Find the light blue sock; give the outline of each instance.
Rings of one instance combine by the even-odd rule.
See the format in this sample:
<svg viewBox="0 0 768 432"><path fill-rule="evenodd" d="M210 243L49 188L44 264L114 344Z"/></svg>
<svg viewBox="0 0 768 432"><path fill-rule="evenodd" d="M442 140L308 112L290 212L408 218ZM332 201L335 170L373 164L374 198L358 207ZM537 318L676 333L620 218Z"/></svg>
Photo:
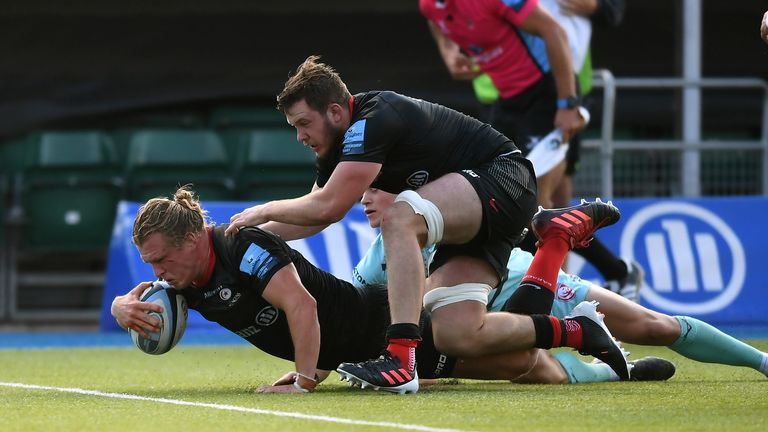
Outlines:
<svg viewBox="0 0 768 432"><path fill-rule="evenodd" d="M681 327L681 333L679 337L669 348L686 357L701 362L716 363L728 365L749 367L768 375L768 355L722 332L709 324L688 316L675 316Z"/></svg>
<svg viewBox="0 0 768 432"><path fill-rule="evenodd" d="M559 362L566 372L570 384L598 382L618 381L619 377L606 363L600 363L596 364L583 362L571 353L567 352L558 352L553 354L553 357Z"/></svg>

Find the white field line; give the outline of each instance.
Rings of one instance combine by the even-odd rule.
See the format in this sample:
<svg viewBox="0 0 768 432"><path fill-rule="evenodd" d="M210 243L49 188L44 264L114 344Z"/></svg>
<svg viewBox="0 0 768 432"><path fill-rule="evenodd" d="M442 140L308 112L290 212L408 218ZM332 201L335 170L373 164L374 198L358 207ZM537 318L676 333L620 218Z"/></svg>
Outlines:
<svg viewBox="0 0 768 432"><path fill-rule="evenodd" d="M120 393L112 393L76 388L67 388L16 383L0 382L0 387L20 388L31 390L42 390L118 399L123 399L144 401L176 405L200 407L229 411L244 412L248 413L326 422L344 424L379 427L430 432L465 432L457 429L450 429L436 428L418 425L348 419L343 418L283 411L269 410L236 406L151 397Z"/></svg>

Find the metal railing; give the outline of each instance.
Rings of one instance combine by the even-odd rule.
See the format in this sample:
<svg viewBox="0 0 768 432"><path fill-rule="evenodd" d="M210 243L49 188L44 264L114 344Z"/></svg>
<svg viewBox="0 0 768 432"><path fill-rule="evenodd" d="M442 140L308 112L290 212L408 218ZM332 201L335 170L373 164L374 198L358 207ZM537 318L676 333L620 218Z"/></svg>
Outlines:
<svg viewBox="0 0 768 432"><path fill-rule="evenodd" d="M700 181L699 164L685 163L691 154L696 162L702 150L722 149L745 150L758 150L762 152L761 191L763 195L768 194L768 82L758 78L707 78L696 80L687 80L679 78L615 78L609 70L599 69L593 73L593 87L603 88L601 137L597 139L585 139L581 145L586 149L599 149L600 161L600 192L603 197L610 198L614 197L613 170L614 154L617 148L623 150L677 150L682 152L681 177L684 181ZM690 89L688 88L753 89L761 89L763 93L761 136L760 140L688 140L684 139L674 140L614 140L614 123L617 89ZM684 197L694 195L684 192L690 189L682 187ZM698 137L701 131L696 131Z"/></svg>

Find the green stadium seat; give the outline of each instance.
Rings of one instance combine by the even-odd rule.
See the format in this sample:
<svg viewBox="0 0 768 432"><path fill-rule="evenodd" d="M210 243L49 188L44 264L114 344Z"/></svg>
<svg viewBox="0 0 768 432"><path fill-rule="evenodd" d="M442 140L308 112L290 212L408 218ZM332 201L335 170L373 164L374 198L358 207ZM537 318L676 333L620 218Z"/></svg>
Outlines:
<svg viewBox="0 0 768 432"><path fill-rule="evenodd" d="M209 120L210 126L217 129L232 128L277 128L286 125L286 118L274 106L270 107L247 105L225 105L212 109Z"/></svg>
<svg viewBox="0 0 768 432"><path fill-rule="evenodd" d="M302 196L310 191L316 178L315 161L315 154L297 142L293 129L283 129L268 129L252 130L244 136L245 145L244 152L244 159L237 178L238 184L239 198L244 200L264 201Z"/></svg>
<svg viewBox="0 0 768 432"><path fill-rule="evenodd" d="M128 185L128 197L133 200L143 202L151 198L161 196L169 197L180 186L191 183L201 201L223 201L235 199L235 187L232 172L224 145L215 131L206 129L145 129L136 131L130 139L126 172Z"/></svg>
<svg viewBox="0 0 768 432"><path fill-rule="evenodd" d="M27 158L21 178L21 205L23 212L20 222L22 227L21 248L39 251L87 251L106 250L110 240L117 204L122 194L123 180L112 142L107 135L99 131L50 131L30 135L26 147Z"/></svg>

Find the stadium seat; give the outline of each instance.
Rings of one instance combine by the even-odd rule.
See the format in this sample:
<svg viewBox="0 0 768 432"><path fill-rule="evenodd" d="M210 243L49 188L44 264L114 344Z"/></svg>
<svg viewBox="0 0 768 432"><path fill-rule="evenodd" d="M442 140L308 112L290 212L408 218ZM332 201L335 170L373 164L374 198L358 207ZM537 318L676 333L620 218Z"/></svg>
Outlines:
<svg viewBox="0 0 768 432"><path fill-rule="evenodd" d="M211 112L209 123L211 127L219 129L236 128L275 128L287 125L286 120L284 116L272 106L234 105L227 105L214 108Z"/></svg>
<svg viewBox="0 0 768 432"><path fill-rule="evenodd" d="M239 199L246 200L264 201L296 197L309 193L316 178L315 161L315 155L296 141L295 132L291 129L268 129L252 130L244 136L245 145L243 162L238 175L238 183Z"/></svg>
<svg viewBox="0 0 768 432"><path fill-rule="evenodd" d="M80 251L106 249L109 242L117 204L121 196L123 181L112 143L108 136L98 131L51 131L31 135L26 146L27 159L20 180L22 214L20 220L22 229L21 248L48 251Z"/></svg>
<svg viewBox="0 0 768 432"><path fill-rule="evenodd" d="M234 182L224 145L214 130L200 129L146 129L136 131L130 138L126 173L127 177L129 199L142 202L154 197L171 195L179 186L191 183L201 201L223 201L235 199Z"/></svg>

